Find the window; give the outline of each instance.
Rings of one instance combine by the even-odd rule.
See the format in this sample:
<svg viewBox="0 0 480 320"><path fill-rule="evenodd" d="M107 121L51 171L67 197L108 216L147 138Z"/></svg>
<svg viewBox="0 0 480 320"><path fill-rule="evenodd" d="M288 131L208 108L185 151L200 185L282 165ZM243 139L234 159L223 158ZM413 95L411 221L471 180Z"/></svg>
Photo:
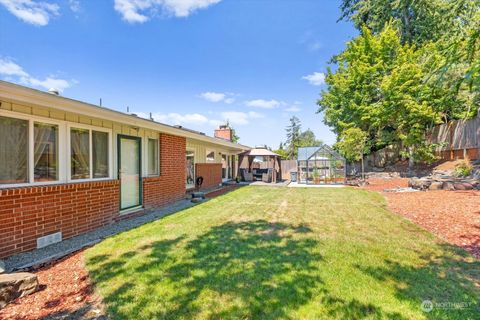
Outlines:
<svg viewBox="0 0 480 320"><path fill-rule="evenodd" d="M90 163L89 148L89 130L83 129L72 128L70 132L71 154L71 180L82 179L88 179L90 176L89 161Z"/></svg>
<svg viewBox="0 0 480 320"><path fill-rule="evenodd" d="M25 184L47 184L71 181L77 181L81 179L98 179L111 177L111 131L107 129L89 127L77 125L70 127L69 123L35 116L18 114L8 111L2 111L0 118L0 187L10 187Z"/></svg>
<svg viewBox="0 0 480 320"><path fill-rule="evenodd" d="M26 120L22 120L4 117L0 117L0 184L24 183L28 182L29 170L28 156L29 134L29 122Z"/></svg>
<svg viewBox="0 0 480 320"><path fill-rule="evenodd" d="M214 162L215 160L215 152L210 150L207 150L206 153L206 161L209 162Z"/></svg>
<svg viewBox="0 0 480 320"><path fill-rule="evenodd" d="M158 156L159 158L158 145L158 139L148 139L148 146L147 150L148 154L147 156L148 160L148 175L158 175L159 173Z"/></svg>
<svg viewBox="0 0 480 320"><path fill-rule="evenodd" d="M59 178L58 163L58 126L54 125L35 122L34 125L34 150L33 154L34 160L34 182L53 181L57 181Z"/></svg>
<svg viewBox="0 0 480 320"><path fill-rule="evenodd" d="M70 161L71 165L70 170L70 176L72 180L105 178L109 177L109 134L106 132L102 132L88 129L74 128L70 128Z"/></svg>
<svg viewBox="0 0 480 320"><path fill-rule="evenodd" d="M109 175L109 153L108 155L109 147L109 134L106 132L92 131L92 139L93 161L93 178L107 178Z"/></svg>

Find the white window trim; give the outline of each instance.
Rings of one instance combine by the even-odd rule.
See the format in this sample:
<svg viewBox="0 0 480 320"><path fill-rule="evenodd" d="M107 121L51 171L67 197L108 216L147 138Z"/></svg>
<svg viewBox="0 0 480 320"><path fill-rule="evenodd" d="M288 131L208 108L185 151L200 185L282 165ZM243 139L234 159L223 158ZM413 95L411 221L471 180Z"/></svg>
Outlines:
<svg viewBox="0 0 480 320"><path fill-rule="evenodd" d="M185 156L186 157L188 152L192 152L193 154L194 159L193 168L193 173L194 179L195 181L196 174L196 170L197 156L196 152L194 148L188 148L187 146ZM194 180L194 185L185 183L186 189L191 189L195 188L195 182ZM186 158L185 159L186 161Z"/></svg>
<svg viewBox="0 0 480 320"><path fill-rule="evenodd" d="M213 149L206 149L205 156L205 162L208 163L215 163L217 162L216 151ZM213 160L209 160L208 155L208 154L212 153L213 153Z"/></svg>
<svg viewBox="0 0 480 320"><path fill-rule="evenodd" d="M145 144L144 148L145 152L144 156L146 160L145 167L146 168L145 172L145 176L150 177L156 177L160 176L161 169L160 166L160 142L159 138L146 137L144 140L145 140ZM148 164L149 158L149 140L156 140L157 142L157 163L156 170L157 172L153 174L149 174L149 162Z"/></svg>
<svg viewBox="0 0 480 320"><path fill-rule="evenodd" d="M66 165L67 169L67 183L87 182L94 181L111 180L113 177L113 159L112 142L112 138L113 134L111 129L87 125L68 122L67 125L67 142L66 140L67 147L66 151L67 161ZM89 130L89 172L90 178L84 179L72 179L71 176L71 128L76 129L80 129ZM109 170L108 177L100 178L93 178L93 158L92 145L93 147L92 138L92 131L103 132L108 133L108 158Z"/></svg>
<svg viewBox="0 0 480 320"><path fill-rule="evenodd" d="M54 185L70 183L76 183L109 180L113 180L113 133L111 129L100 127L53 119L41 116L31 115L5 110L0 110L0 116L29 121L28 122L28 182L11 184L0 184L0 189L17 188L21 187L42 186ZM86 179L70 180L70 168L71 164L70 157L70 127L83 129L87 129L101 132L105 132L109 134L109 145L108 149L109 163L109 177L92 179ZM34 146L34 122L56 125L58 126L58 135L57 139L58 147L58 180L52 181L48 181L34 182L34 160L33 156ZM92 135L90 133L90 143ZM91 165L91 171L94 169Z"/></svg>

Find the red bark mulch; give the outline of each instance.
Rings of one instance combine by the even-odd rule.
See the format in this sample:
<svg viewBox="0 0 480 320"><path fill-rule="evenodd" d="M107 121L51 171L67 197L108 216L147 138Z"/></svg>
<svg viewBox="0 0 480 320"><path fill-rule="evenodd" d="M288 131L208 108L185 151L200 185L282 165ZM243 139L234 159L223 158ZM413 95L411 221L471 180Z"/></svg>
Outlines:
<svg viewBox="0 0 480 320"><path fill-rule="evenodd" d="M398 187L407 187L408 179L404 178L398 178L396 179L370 179L369 184L364 188L381 192L385 196L392 211L403 216L426 229L447 242L461 247L473 254L476 257L480 259L480 191L476 190L462 191L443 191L405 192L401 193L389 192L382 192L383 190Z"/></svg>
<svg viewBox="0 0 480 320"><path fill-rule="evenodd" d="M94 292L89 280L88 273L85 267L82 250L49 266L40 269L34 272L38 277L40 285L40 290L34 294L18 299L4 308L0 310L0 319L30 320L37 319L102 319L103 312L100 299Z"/></svg>

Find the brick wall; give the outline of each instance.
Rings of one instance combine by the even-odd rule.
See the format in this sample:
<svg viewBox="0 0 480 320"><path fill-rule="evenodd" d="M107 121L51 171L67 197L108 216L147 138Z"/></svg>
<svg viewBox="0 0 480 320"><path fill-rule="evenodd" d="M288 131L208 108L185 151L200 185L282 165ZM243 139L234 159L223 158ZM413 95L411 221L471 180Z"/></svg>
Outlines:
<svg viewBox="0 0 480 320"><path fill-rule="evenodd" d="M217 186L222 183L222 163L197 163L195 169L196 177L202 176L204 179L201 189L208 189Z"/></svg>
<svg viewBox="0 0 480 320"><path fill-rule="evenodd" d="M181 199L185 197L185 182L186 178L185 174L186 160L186 138L164 134L160 134L160 176L156 177L143 178L143 190L144 204L145 208L149 208L163 206Z"/></svg>
<svg viewBox="0 0 480 320"><path fill-rule="evenodd" d="M64 239L75 236L111 223L119 210L119 182L114 180L83 183L6 189L0 190L0 259L19 252L28 251L36 248L36 239L45 235L61 231Z"/></svg>

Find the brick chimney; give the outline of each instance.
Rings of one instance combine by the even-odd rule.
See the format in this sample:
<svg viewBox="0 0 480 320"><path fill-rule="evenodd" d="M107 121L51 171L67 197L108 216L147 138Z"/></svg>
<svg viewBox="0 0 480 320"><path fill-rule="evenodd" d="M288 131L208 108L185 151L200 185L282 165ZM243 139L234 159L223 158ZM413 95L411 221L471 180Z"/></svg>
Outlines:
<svg viewBox="0 0 480 320"><path fill-rule="evenodd" d="M220 125L218 129L215 129L214 136L214 137L230 141L232 140L232 130L226 125Z"/></svg>

